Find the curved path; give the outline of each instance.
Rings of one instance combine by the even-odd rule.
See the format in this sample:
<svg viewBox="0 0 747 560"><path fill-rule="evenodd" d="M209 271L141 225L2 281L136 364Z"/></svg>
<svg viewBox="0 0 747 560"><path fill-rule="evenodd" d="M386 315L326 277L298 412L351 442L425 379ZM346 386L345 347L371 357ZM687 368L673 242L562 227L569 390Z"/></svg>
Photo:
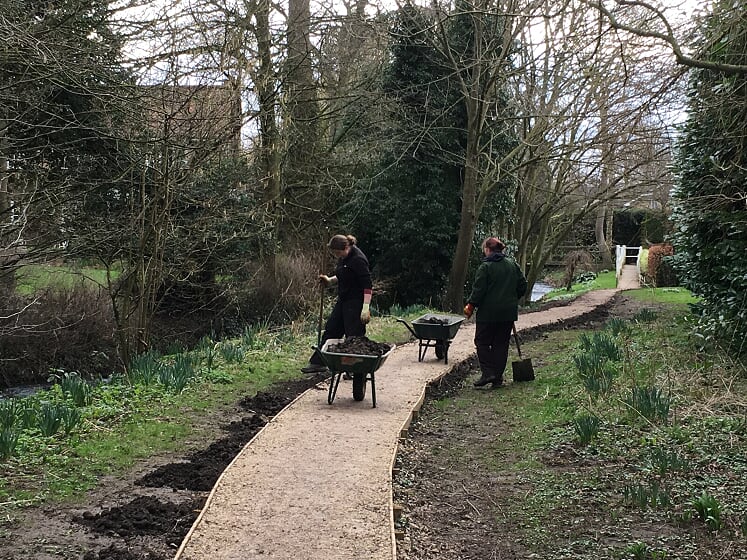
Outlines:
<svg viewBox="0 0 747 560"><path fill-rule="evenodd" d="M446 374L451 368L474 354L474 322L464 322L449 347L449 365L437 360L430 348L423 362L418 362L418 342L397 347L376 373L377 407L372 409L370 394L361 402L352 400L351 381L342 381L333 405L327 405L327 381L307 391L277 415L250 441L219 478L202 511L175 556L175 560L243 560L256 559L319 560L392 560L396 559L391 475L398 442L423 401L426 385ZM589 292L567 306L521 315L516 325L519 331L584 315L609 302L618 290L637 287L637 276L632 283L618 282L618 289Z"/></svg>

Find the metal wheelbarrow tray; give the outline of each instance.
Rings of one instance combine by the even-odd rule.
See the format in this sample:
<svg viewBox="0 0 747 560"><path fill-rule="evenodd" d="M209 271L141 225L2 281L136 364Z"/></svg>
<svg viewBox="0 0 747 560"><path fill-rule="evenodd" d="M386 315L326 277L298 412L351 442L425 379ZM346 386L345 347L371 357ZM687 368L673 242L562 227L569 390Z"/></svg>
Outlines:
<svg viewBox="0 0 747 560"><path fill-rule="evenodd" d="M332 345L343 343L346 339L328 339L321 348L319 352L325 364L330 370L332 374L328 396L328 405L333 403L341 377L346 372L353 375L353 398L357 401L363 400L366 392L366 383L370 379L373 407L376 407L375 374L395 348L395 344L390 344L390 349L383 355L366 355L331 352L327 349Z"/></svg>
<svg viewBox="0 0 747 560"><path fill-rule="evenodd" d="M451 342L465 319L462 317L452 315L432 314L426 314L414 320L411 325L401 318L396 320L404 324L419 341L419 350L418 361L422 362L429 347L434 348L437 359L443 359L444 363L448 363L448 349Z"/></svg>

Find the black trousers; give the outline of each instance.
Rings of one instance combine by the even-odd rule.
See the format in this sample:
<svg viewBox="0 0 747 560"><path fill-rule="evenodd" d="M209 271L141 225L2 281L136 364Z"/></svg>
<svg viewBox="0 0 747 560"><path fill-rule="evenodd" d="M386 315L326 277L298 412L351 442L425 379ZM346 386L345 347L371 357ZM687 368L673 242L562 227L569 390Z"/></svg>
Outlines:
<svg viewBox="0 0 747 560"><path fill-rule="evenodd" d="M328 339L343 338L353 336L365 336L366 332L366 325L362 323L360 317L363 305L362 300L352 300L342 301L338 300L326 322L321 339L320 349ZM316 350L308 362L312 364L324 365L323 360Z"/></svg>
<svg viewBox="0 0 747 560"><path fill-rule="evenodd" d="M507 363L510 340L514 321L504 322L476 323L476 328L474 341L477 349L477 356L483 377L496 379L502 382L505 368Z"/></svg>

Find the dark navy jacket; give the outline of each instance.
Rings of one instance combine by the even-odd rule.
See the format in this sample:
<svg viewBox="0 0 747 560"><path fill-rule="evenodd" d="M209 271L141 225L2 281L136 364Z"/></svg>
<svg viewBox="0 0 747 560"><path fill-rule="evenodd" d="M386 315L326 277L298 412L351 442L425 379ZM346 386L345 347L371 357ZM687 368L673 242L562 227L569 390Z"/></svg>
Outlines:
<svg viewBox="0 0 747 560"><path fill-rule="evenodd" d="M344 259L339 259L336 266L335 273L338 281L337 286L338 300L343 301L356 300L363 301L364 289L372 289L372 280L368 261L366 256L357 246L352 245L348 254Z"/></svg>

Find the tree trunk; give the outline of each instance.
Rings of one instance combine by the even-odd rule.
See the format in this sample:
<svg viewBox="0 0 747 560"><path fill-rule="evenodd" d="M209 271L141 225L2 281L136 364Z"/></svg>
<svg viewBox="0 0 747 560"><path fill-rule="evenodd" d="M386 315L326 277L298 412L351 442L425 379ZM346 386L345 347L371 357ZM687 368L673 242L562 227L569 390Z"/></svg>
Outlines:
<svg viewBox="0 0 747 560"><path fill-rule="evenodd" d="M12 204L9 189L9 167L7 154L8 150L8 144L5 132L5 121L0 119L0 297L4 297L12 293L15 288L15 266L17 259L11 245L10 231L13 227L12 220Z"/></svg>
<svg viewBox="0 0 747 560"><path fill-rule="evenodd" d="M597 246L601 257L601 267L608 270L613 266L611 252L605 234L605 226L607 219L607 204L600 204L596 212L596 216L595 229Z"/></svg>
<svg viewBox="0 0 747 560"><path fill-rule="evenodd" d="M310 13L309 0L290 0L287 30L287 38L288 53L286 63L285 82L286 102L284 123L288 141L286 171L284 177L287 187L291 189L299 188L304 190L310 186L315 176L313 163L318 146L319 111L317 105L317 94L312 65L312 47L309 39L310 29Z"/></svg>
<svg viewBox="0 0 747 560"><path fill-rule="evenodd" d="M465 173L462 189L462 204L459 233L454 257L449 275L449 283L444 304L447 310L454 313L461 312L464 304L464 294L468 265L477 221L478 209L476 204L478 192L478 160L476 151L477 145L477 138L473 134L468 140Z"/></svg>
<svg viewBox="0 0 747 560"><path fill-rule="evenodd" d="M261 0L258 4L256 16L256 35L258 43L259 65L257 80L257 92L259 103L260 141L260 157L264 187L267 220L271 221L275 244L279 241L280 223L280 212L279 205L282 198L280 136L277 124L277 91L272 56L272 40L270 28L270 0ZM270 250L261 255L265 272L274 279L276 275L276 250L274 246Z"/></svg>

